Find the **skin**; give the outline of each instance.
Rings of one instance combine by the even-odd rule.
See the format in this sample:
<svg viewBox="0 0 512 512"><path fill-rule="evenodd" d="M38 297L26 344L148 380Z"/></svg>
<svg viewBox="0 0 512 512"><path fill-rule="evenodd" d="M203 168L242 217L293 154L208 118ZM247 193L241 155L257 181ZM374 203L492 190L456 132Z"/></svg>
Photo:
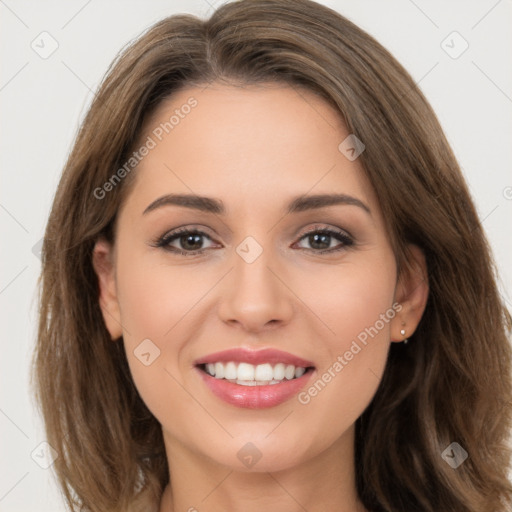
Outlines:
<svg viewBox="0 0 512 512"><path fill-rule="evenodd" d="M350 162L337 148L349 133L336 112L313 93L277 84L237 87L213 82L206 88L187 87L163 102L144 126L141 142L193 96L199 103L138 165L133 186L119 213L114 247L100 239L95 246L93 260L100 284L100 301L106 325L114 341L122 335L134 382L146 404L162 425L172 481L165 490L159 511L309 511L364 512L356 493L354 474L354 424L373 398L383 373L390 343L412 335L424 310L428 292L424 255L413 246L414 270L398 279L395 260L377 200L358 159ZM295 397L278 406L260 410L241 409L216 398L195 373L193 360L211 353L234 347L276 348L313 361L316 369L307 387L315 382L349 347L362 331L376 322L396 301L403 307L322 390L305 405ZM153 246L156 239L180 226L200 229L208 235L202 238L203 255L183 256ZM226 208L225 216L170 205L142 214L150 203L167 193L192 193L220 199ZM296 196L335 192L350 195L365 203L372 214L355 205L337 205L285 215L285 206ZM355 243L347 247L333 237L320 248L304 232L316 226L350 233ZM264 249L260 256L249 265L235 249L249 235ZM160 349L160 356L146 367L133 352L147 337ZM255 465L247 469L236 455L248 441L263 455ZM178 237L171 246L185 251ZM341 251L320 254L327 246Z"/></svg>

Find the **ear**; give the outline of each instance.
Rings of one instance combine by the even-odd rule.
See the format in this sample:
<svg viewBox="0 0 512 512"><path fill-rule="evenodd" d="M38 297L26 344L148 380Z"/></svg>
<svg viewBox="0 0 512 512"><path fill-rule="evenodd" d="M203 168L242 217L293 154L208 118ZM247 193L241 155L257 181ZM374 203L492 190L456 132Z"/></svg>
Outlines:
<svg viewBox="0 0 512 512"><path fill-rule="evenodd" d="M103 317L106 327L110 334L112 340L118 340L122 335L122 331L120 310L117 298L115 275L114 254L112 244L102 238L97 241L94 247L93 252L92 261L94 269L98 277L99 288L100 288L99 302Z"/></svg>
<svg viewBox="0 0 512 512"><path fill-rule="evenodd" d="M429 292L428 275L426 261L423 251L418 246L410 244L408 248L410 256L408 263L402 270L399 276L395 294L395 301L399 303L402 307L391 322L391 341L397 342L401 342L412 335L416 329L423 315L427 302ZM401 333L405 330L405 334Z"/></svg>

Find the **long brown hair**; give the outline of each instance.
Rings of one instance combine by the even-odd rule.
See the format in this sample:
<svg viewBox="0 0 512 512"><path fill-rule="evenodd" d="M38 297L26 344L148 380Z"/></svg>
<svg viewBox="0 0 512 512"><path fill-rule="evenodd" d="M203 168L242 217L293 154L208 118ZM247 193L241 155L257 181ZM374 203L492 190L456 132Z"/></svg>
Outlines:
<svg viewBox="0 0 512 512"><path fill-rule="evenodd" d="M348 129L367 146L360 158L382 208L399 267L407 263L406 243L415 243L423 249L427 261L430 290L425 314L408 345L392 344L386 369L374 399L356 423L356 467L358 493L368 511L487 512L511 510L512 487L507 477L510 461L508 438L511 425L511 374L510 317L498 293L490 250L461 172L434 113L408 73L378 42L337 12L308 0L244 0L222 5L205 21L190 15L173 15L157 23L120 54L106 75L80 129L66 165L53 204L44 239L40 283L40 322L34 361L37 396L45 422L47 439L59 454L54 466L69 506L77 509L101 512L156 508L169 475L161 428L139 396L131 378L121 340L113 343L102 319L97 278L91 260L93 245L101 235L113 240L113 224L131 180L122 180L101 200L96 193L126 161L141 134L144 120L161 102L180 87L219 81L242 84L278 82L318 93L340 113ZM443 461L442 452L456 441L469 456L456 470Z"/></svg>

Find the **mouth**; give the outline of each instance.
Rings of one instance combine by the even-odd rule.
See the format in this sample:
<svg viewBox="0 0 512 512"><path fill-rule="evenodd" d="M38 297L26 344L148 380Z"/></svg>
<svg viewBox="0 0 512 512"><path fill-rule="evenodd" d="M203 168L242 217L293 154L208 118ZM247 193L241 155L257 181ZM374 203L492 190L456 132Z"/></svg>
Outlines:
<svg viewBox="0 0 512 512"><path fill-rule="evenodd" d="M217 379L222 379L234 384L245 386L256 386L277 385L287 381L298 379L305 374L314 370L314 366L297 366L290 364L278 363L274 365L267 363L256 365L243 362L239 363L232 361L226 363L220 362L208 363L197 365L199 369L208 375Z"/></svg>
<svg viewBox="0 0 512 512"><path fill-rule="evenodd" d="M315 366L311 362L288 353L271 349L253 350L237 348L210 355L195 362L195 368L202 380L214 395L229 404L239 407L253 409L260 409L276 406L292 398L305 386L315 372Z"/></svg>

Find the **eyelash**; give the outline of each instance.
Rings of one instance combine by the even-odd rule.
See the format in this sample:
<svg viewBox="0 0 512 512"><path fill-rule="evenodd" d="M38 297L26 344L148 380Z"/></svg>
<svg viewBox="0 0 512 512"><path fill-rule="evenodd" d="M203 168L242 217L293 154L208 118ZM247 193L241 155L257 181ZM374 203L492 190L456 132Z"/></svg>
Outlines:
<svg viewBox="0 0 512 512"><path fill-rule="evenodd" d="M152 245L170 252L185 256L192 256L204 253L207 249L202 249L195 251L183 251L170 246L170 243L184 235L198 235L207 237L211 239L210 236L202 231L188 228L179 228L164 235L155 241ZM355 240L347 233L326 228L319 228L315 227L303 234L299 239L299 241L313 234L321 234L328 235L340 241L342 244L339 248L320 250L302 248L300 249L318 254L331 253L337 252L353 245Z"/></svg>

